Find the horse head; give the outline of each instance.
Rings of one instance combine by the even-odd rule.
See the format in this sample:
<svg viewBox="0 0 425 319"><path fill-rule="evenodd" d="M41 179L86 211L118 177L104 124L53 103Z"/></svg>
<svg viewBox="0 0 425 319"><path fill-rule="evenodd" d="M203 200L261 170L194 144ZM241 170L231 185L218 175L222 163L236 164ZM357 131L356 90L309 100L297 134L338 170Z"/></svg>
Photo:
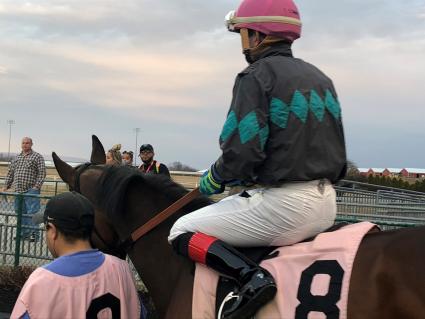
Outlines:
<svg viewBox="0 0 425 319"><path fill-rule="evenodd" d="M118 238L119 237L111 223L106 216L105 212L100 209L96 204L96 195L94 185L101 175L103 166L106 161L105 151L97 136L92 135L92 150L90 162L78 166L74 168L59 158L59 156L54 152L51 154L58 173L64 182L68 184L70 190L74 190L80 193L89 199L94 204L95 212L95 227L91 238L91 242L94 247L111 254L121 257L125 257L125 252L117 246Z"/></svg>
<svg viewBox="0 0 425 319"><path fill-rule="evenodd" d="M91 239L94 246L107 253L111 253L117 256L126 251L129 256L151 295L160 318L164 318L171 300L177 296L187 296L182 305L178 307L180 312L189 314L182 317L190 317L190 302L193 278L190 261L178 257L173 251L167 240L170 229L176 220L184 214L212 203L207 197L200 196L172 215L143 236L129 243L128 239L132 237L133 232L163 211L173 203L188 193L186 189L168 177L163 175L145 174L134 168L126 166L115 166L105 165L105 151L97 136L92 136L92 151L90 163L83 164L75 168L62 161L54 152L52 156L57 170L60 176L69 186L71 190L77 191L89 199L95 208L95 229ZM170 283L175 283L184 287L186 294L182 294L182 289L170 289ZM170 310L172 319L176 312Z"/></svg>

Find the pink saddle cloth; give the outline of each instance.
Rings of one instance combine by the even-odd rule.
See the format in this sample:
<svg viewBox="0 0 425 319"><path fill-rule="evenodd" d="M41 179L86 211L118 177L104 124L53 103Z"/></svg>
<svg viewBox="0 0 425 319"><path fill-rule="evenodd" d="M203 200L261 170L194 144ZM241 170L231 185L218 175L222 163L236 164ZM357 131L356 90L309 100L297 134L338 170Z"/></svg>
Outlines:
<svg viewBox="0 0 425 319"><path fill-rule="evenodd" d="M278 257L264 261L260 264L271 273L275 279L278 287L278 291L275 298L256 313L255 319L295 319L299 318L318 319L326 319L329 314L332 318L347 319L347 305L349 286L354 259L362 238L377 225L367 222L362 222L343 227L337 231L319 234L313 241L278 248L279 253ZM197 264L195 278L193 294L192 315L194 319L215 319L215 302L218 274L201 264Z"/></svg>

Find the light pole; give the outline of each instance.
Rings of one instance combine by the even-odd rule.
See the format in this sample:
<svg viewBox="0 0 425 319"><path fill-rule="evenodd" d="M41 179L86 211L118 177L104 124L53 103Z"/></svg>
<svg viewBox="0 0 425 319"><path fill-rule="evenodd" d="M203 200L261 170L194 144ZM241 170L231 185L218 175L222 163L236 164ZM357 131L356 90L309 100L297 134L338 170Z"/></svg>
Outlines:
<svg viewBox="0 0 425 319"><path fill-rule="evenodd" d="M137 162L138 150L137 151L138 143L138 135L141 130L140 128L134 128L133 131L135 132L136 136L135 150L134 157L134 166L138 167L137 166Z"/></svg>
<svg viewBox="0 0 425 319"><path fill-rule="evenodd" d="M8 152L8 159L9 163L11 162L10 157L10 151L11 135L12 125L16 123L15 122L14 120L7 120L7 124L9 125L9 135Z"/></svg>

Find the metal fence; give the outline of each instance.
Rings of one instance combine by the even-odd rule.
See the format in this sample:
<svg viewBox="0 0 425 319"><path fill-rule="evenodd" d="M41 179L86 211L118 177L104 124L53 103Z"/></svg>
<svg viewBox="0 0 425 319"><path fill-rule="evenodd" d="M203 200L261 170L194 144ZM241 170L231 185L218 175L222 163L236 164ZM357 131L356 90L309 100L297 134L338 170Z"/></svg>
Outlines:
<svg viewBox="0 0 425 319"><path fill-rule="evenodd" d="M50 196L29 195L25 195L14 193L0 193L0 264L17 266L20 265L39 266L45 263L52 258L44 241L44 229L37 225L28 225L22 224L22 218L26 217L30 218L33 215L23 214L24 208L24 197L34 197L40 199L40 211L44 211L47 202ZM23 238L23 233L31 233L34 235Z"/></svg>
<svg viewBox="0 0 425 319"><path fill-rule="evenodd" d="M68 191L68 187L66 183L61 180L51 179L45 179L41 189L40 191L42 195L47 196L53 196L60 193L67 191ZM4 185L5 181L5 177L0 177L0 188Z"/></svg>
<svg viewBox="0 0 425 319"><path fill-rule="evenodd" d="M338 221L355 221L368 220L380 225L382 229L387 230L402 227L408 227L425 224L425 195L414 192L410 193L405 193L398 189L370 191L347 187L336 186L338 213Z"/></svg>
<svg viewBox="0 0 425 319"><path fill-rule="evenodd" d="M40 201L40 212L44 212L47 202L52 196L29 195L25 195L14 193L0 193L0 265L17 266L28 266L35 267L43 265L52 260L54 258L49 251L45 241L45 230L43 226L37 225L26 226L22 224L22 217L30 217L33 215L22 214L24 202L24 197L37 197ZM128 260L136 280L139 289L144 289L141 279L134 266L130 260ZM22 233L26 231L37 233L33 238L23 238Z"/></svg>
<svg viewBox="0 0 425 319"><path fill-rule="evenodd" d="M359 189L353 184L349 186L336 186L338 214L337 221L355 222L365 220L373 222L381 226L385 230L403 227L411 227L425 225L425 195L413 193L397 191L397 189L372 191ZM44 236L45 231L42 226L34 225L28 226L22 224L22 217L31 215L22 215L24 200L24 196L40 198L40 212L44 211L46 203L53 196L39 195L25 195L14 193L0 193L0 265L19 265L38 266L44 264L52 258L45 243ZM22 238L21 233L24 229L37 233L38 237L35 241ZM66 190L65 184L55 180L52 186L52 194ZM221 198L217 195L216 199Z"/></svg>

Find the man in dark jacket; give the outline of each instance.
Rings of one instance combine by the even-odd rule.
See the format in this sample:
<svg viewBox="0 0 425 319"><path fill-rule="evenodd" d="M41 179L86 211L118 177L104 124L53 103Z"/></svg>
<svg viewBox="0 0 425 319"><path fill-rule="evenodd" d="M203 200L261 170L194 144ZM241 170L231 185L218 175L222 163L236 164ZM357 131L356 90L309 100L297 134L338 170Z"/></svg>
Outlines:
<svg viewBox="0 0 425 319"><path fill-rule="evenodd" d="M170 177L170 174L168 169L167 166L154 160L154 155L155 155L153 147L151 144L143 144L140 148L140 153L139 155L143 163L141 164L139 168L143 173L158 174L162 174L167 176Z"/></svg>
<svg viewBox="0 0 425 319"><path fill-rule="evenodd" d="M220 138L221 155L200 179L200 191L207 195L223 192L225 185L236 181L245 185L258 185L253 189L233 196L184 216L177 221L171 230L169 240L178 253L205 264L239 283L238 298L230 309L224 313L224 318L250 318L264 304L274 297L276 290L274 280L268 272L235 250L231 246L276 246L289 245L313 236L330 227L334 222L336 214L336 195L332 184L344 176L346 168L346 154L340 105L332 81L316 67L292 56L291 43L301 35L301 22L297 7L292 0L275 0L269 1L243 0L237 12L227 15L229 30L241 33L243 52L250 65L237 76L233 91L233 98Z"/></svg>

